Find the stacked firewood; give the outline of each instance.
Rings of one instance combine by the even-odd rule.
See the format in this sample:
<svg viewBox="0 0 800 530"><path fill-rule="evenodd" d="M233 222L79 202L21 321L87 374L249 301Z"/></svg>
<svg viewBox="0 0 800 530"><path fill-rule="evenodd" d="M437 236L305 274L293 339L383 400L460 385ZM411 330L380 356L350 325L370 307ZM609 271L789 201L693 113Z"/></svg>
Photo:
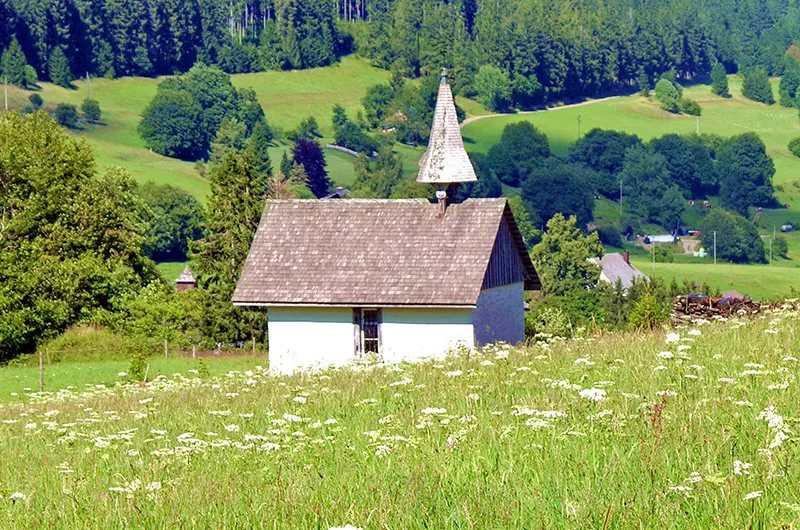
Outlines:
<svg viewBox="0 0 800 530"><path fill-rule="evenodd" d="M730 298L711 297L700 295L677 296L674 301L671 316L674 325L687 324L696 320L711 320L718 317L728 318L734 316L754 316L772 309L777 309L785 306L786 302L762 302L754 301L747 296L740 298Z"/></svg>

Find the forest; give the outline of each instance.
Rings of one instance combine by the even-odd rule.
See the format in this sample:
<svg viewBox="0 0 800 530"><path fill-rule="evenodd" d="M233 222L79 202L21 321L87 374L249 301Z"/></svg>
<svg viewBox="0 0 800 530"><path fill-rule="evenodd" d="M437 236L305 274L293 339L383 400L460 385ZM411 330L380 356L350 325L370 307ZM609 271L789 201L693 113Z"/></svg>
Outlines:
<svg viewBox="0 0 800 530"><path fill-rule="evenodd" d="M476 93L478 83L491 84L499 79L510 105L526 108L550 101L603 95L629 90L673 68L681 80L707 76L717 61L730 73L760 67L772 76L784 73L783 55L800 31L800 10L794 3L753 0L672 0L563 2L555 0L500 0L493 2L463 0L252 0L224 3L218 0L9 0L0 4L0 50L19 44L36 77L68 85L70 78L87 76L152 76L186 72L197 62L215 65L229 73L325 66L354 51L372 60L375 65L414 77L446 67L452 72L455 91L468 95ZM493 68L476 78L481 66Z"/></svg>

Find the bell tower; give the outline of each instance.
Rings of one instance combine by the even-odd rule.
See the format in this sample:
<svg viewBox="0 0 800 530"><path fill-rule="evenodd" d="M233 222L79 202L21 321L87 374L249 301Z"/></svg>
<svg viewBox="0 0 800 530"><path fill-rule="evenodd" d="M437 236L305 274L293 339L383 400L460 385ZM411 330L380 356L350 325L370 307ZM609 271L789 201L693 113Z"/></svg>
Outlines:
<svg viewBox="0 0 800 530"><path fill-rule="evenodd" d="M437 101L430 136L428 148L420 160L420 170L417 177L417 182L432 184L437 190L436 194L440 207L440 216L444 215L448 193L452 195L460 183L477 181L474 169L464 148L457 117L453 96L447 80L446 70L443 70L438 92Z"/></svg>

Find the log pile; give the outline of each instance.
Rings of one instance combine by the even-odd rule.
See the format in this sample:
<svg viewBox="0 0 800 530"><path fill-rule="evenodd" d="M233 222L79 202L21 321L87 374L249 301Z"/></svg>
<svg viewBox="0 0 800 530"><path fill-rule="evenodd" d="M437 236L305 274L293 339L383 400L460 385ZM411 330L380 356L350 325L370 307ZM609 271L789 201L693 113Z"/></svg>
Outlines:
<svg viewBox="0 0 800 530"><path fill-rule="evenodd" d="M728 318L735 316L745 317L757 315L769 310L783 307L785 302L762 302L754 301L747 296L740 298L726 297L728 298L712 297L700 295L689 295L675 297L671 314L671 319L674 325L688 324L693 321L700 320L710 320L721 317Z"/></svg>

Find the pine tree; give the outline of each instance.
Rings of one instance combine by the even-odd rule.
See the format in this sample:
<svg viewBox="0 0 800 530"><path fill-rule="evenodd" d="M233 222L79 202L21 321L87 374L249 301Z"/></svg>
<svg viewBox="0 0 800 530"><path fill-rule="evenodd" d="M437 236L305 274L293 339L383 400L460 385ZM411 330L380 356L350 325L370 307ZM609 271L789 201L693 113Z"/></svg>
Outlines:
<svg viewBox="0 0 800 530"><path fill-rule="evenodd" d="M744 79L742 87L742 92L743 96L751 100L771 105L775 103L772 90L766 70L763 68L754 68L744 74Z"/></svg>
<svg viewBox="0 0 800 530"><path fill-rule="evenodd" d="M228 153L210 177L211 195L208 201L206 221L204 225L205 238L191 245L195 273L204 298L204 333L215 340L229 342L245 340L254 335L260 339L266 329L264 313L232 307L231 298L246 258L263 210L267 194L267 183L257 175L247 155L235 151Z"/></svg>
<svg viewBox="0 0 800 530"><path fill-rule="evenodd" d="M60 46L56 46L51 53L49 61L49 75L51 82L60 86L67 88L71 88L71 82L73 77L68 60Z"/></svg>
<svg viewBox="0 0 800 530"><path fill-rule="evenodd" d="M644 69L645 68L640 67L638 73L638 87L641 95L645 97L650 97L650 81L648 76Z"/></svg>
<svg viewBox="0 0 800 530"><path fill-rule="evenodd" d="M18 41L15 37L9 46L2 54L2 71L8 83L18 86L22 88L27 88L28 82L27 83L26 67L28 67L26 58Z"/></svg>
<svg viewBox="0 0 800 530"><path fill-rule="evenodd" d="M288 176L292 168L292 164L287 155L287 151L284 151L281 158L280 167L280 171L283 175Z"/></svg>
<svg viewBox="0 0 800 530"><path fill-rule="evenodd" d="M712 69L711 73L712 83L712 92L720 97L730 98L731 94L729 92L727 74L724 65L718 61Z"/></svg>
<svg viewBox="0 0 800 530"><path fill-rule="evenodd" d="M295 164L299 164L303 166L306 172L308 180L308 186L317 198L327 196L331 186L331 182L327 175L326 162L322 150L316 141L302 138L299 138L295 144L293 151L293 160Z"/></svg>
<svg viewBox="0 0 800 530"><path fill-rule="evenodd" d="M255 171L261 178L268 179L272 174L272 166L268 151L270 143L273 137L272 131L266 121L262 120L256 124L248 141L246 150L252 162Z"/></svg>
<svg viewBox="0 0 800 530"><path fill-rule="evenodd" d="M800 85L800 70L797 65L791 67L787 67L781 79L779 87L779 93L780 97L779 101L780 105L787 107L793 107L797 105L794 97Z"/></svg>

